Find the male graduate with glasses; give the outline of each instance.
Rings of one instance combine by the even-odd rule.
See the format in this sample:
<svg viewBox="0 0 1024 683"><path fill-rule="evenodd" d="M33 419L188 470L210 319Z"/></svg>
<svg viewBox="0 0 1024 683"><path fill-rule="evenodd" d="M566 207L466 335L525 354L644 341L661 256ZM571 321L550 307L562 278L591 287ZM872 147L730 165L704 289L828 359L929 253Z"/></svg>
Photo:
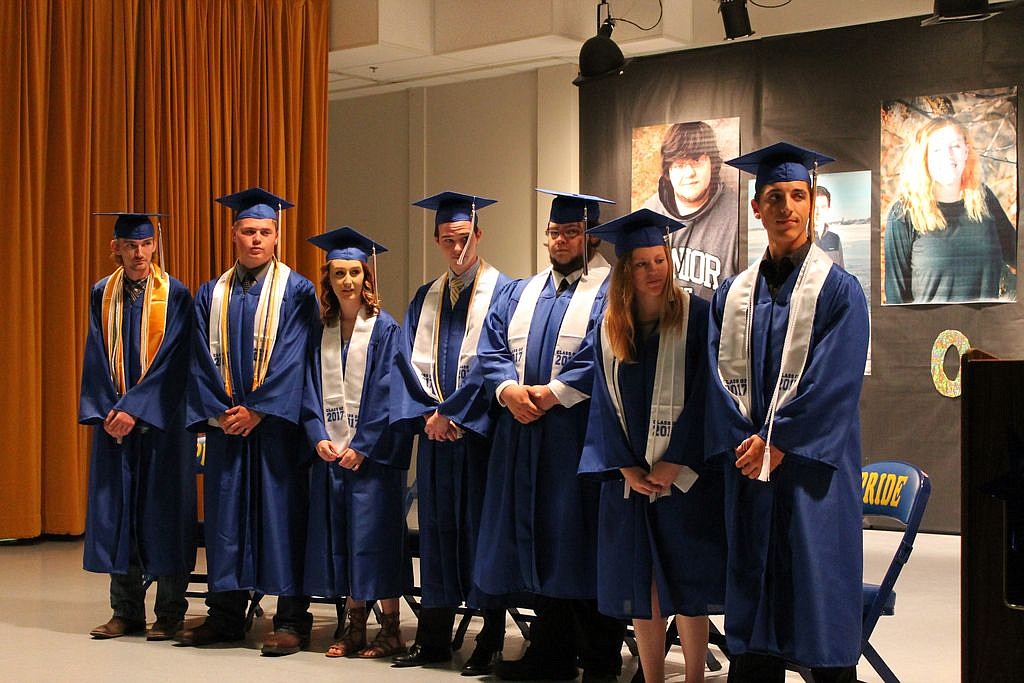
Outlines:
<svg viewBox="0 0 1024 683"><path fill-rule="evenodd" d="M786 143L778 143L726 163L756 175L752 209L768 234L768 248L762 258L718 289L712 302L709 335L711 376L705 427L706 454L725 464L725 517L728 543L725 629L731 656L729 681L784 681L786 661L810 668L815 681L854 682L861 648L862 586L861 470L859 401L869 334L867 306L861 285L810 240L815 192L811 171L833 159Z"/></svg>
<svg viewBox="0 0 1024 683"><path fill-rule="evenodd" d="M531 627L531 643L522 659L500 662L493 673L505 680L571 680L577 676L577 659L583 660L584 681L611 680L619 676L624 623L599 614L596 603L598 482L579 479L577 471L583 448L595 359L580 351L583 339L603 313L610 267L583 230L598 224L600 204L611 200L585 195L539 190L554 195L546 232L550 267L535 276L508 285L488 316L480 345L480 360L486 386L501 406L494 432L474 578L477 587L487 594L513 596L532 593L537 617Z"/></svg>
<svg viewBox="0 0 1024 683"><path fill-rule="evenodd" d="M160 214L122 213L116 215L110 251L119 268L93 286L90 296L90 324L83 366L79 422L94 426L88 490L84 561L85 570L110 574L111 619L89 633L98 640L145 632L148 640L168 640L181 629L188 604L184 595L195 560L194 528L196 512L195 469L195 437L185 431L185 392L193 327L190 291L181 283L152 261L159 244L150 217ZM146 630L144 578L156 577L155 623Z"/></svg>
<svg viewBox="0 0 1024 683"><path fill-rule="evenodd" d="M474 651L461 669L464 676L488 675L503 646L506 614L501 606L487 603L471 583L491 439L493 398L483 387L476 354L484 321L500 291L510 279L479 257L478 250L482 235L476 212L496 202L492 199L455 192L442 192L414 203L434 213L434 238L448 265L447 272L418 289L405 316L403 349L392 376L391 425L418 433L417 476L420 565L422 601L415 641L409 652L393 658L396 668L444 663L452 659L451 642L456 608L463 603L483 610L483 623Z"/></svg>
<svg viewBox="0 0 1024 683"><path fill-rule="evenodd" d="M262 644L263 655L291 655L307 645L312 621L302 584L308 501L309 458L300 419L306 369L308 339L319 309L313 284L278 260L275 250L280 236L280 212L293 204L258 187L217 199L235 212L231 235L237 261L226 273L200 286L195 303L197 326L188 403L188 428L206 432L204 498L209 617L200 625L182 632L179 639L183 644L199 646L242 639L249 591L278 596L273 632Z"/></svg>

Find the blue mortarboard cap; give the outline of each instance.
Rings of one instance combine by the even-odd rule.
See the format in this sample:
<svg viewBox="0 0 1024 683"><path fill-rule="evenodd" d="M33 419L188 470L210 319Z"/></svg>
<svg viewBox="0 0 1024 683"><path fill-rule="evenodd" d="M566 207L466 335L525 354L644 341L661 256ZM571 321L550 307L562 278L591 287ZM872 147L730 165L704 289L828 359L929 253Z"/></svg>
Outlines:
<svg viewBox="0 0 1024 683"><path fill-rule="evenodd" d="M150 217L159 217L166 216L166 214L156 213L111 212L96 212L92 215L103 216L116 216L113 232L115 238L138 240L154 237L155 230Z"/></svg>
<svg viewBox="0 0 1024 683"><path fill-rule="evenodd" d="M356 260L369 263L371 255L374 251L379 254L389 251L385 247L348 226L344 226L319 235L308 238L308 242L327 252L327 261L338 259L345 260Z"/></svg>
<svg viewBox="0 0 1024 683"><path fill-rule="evenodd" d="M600 216L600 203L615 204L613 200L594 196L575 193L563 192L539 188L534 188L539 192L554 195L549 214L549 219L552 223L561 224L579 222L585 220L598 220Z"/></svg>
<svg viewBox="0 0 1024 683"><path fill-rule="evenodd" d="M217 198L216 201L234 210L235 214L234 220L236 221L246 218L271 219L278 220L278 211L291 208L294 204L259 187L255 187Z"/></svg>
<svg viewBox="0 0 1024 683"><path fill-rule="evenodd" d="M616 255L620 258L635 248L664 245L667 234L684 227L683 223L648 209L639 209L607 223L588 230L586 234L597 236L614 244Z"/></svg>
<svg viewBox="0 0 1024 683"><path fill-rule="evenodd" d="M756 175L755 186L755 193L759 193L764 185L777 182L800 181L810 182L810 171L816 165L821 166L836 160L832 157L785 142L779 142L725 162L731 166Z"/></svg>
<svg viewBox="0 0 1024 683"><path fill-rule="evenodd" d="M444 223L472 220L473 207L478 210L497 202L497 200L450 191L446 191L424 198L412 204L417 206L435 211L435 226Z"/></svg>

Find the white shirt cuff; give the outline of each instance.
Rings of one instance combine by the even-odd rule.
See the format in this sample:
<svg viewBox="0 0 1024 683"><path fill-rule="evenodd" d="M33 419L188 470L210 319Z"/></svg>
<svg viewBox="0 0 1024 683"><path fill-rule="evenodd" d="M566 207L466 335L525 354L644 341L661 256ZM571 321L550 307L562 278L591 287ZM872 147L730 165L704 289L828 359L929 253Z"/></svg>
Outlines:
<svg viewBox="0 0 1024 683"><path fill-rule="evenodd" d="M589 398L589 395L579 391L572 387L556 379L548 383L547 387L551 390L563 407L570 408L579 403Z"/></svg>
<svg viewBox="0 0 1024 683"><path fill-rule="evenodd" d="M509 386L513 386L519 384L514 380L505 380L499 384L496 390L495 394L498 402L501 407L507 407L506 403L503 402L500 397L505 388Z"/></svg>

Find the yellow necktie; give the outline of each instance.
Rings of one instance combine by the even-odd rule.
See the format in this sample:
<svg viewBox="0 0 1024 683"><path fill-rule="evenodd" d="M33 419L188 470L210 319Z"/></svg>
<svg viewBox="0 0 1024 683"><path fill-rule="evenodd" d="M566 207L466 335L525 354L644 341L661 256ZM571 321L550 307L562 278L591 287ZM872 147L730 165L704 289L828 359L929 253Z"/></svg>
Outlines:
<svg viewBox="0 0 1024 683"><path fill-rule="evenodd" d="M450 280L449 284L450 292L449 290L450 304L454 308L459 298L461 292L464 286L464 284L461 278L455 278Z"/></svg>

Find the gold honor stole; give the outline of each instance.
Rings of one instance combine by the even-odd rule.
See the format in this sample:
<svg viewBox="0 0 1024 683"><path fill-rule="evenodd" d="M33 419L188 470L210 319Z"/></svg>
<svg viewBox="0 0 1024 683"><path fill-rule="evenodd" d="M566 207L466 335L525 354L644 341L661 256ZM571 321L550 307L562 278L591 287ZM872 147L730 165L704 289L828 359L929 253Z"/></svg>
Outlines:
<svg viewBox="0 0 1024 683"><path fill-rule="evenodd" d="M649 468L661 460L670 442L674 424L683 410L685 393L685 367L687 334L690 305L689 293L683 292L683 320L681 332L661 330L659 337L658 357L656 364L645 456ZM613 355L606 325L601 325L602 362L607 390L626 441L629 442L629 433L626 425L619 383L619 370L622 363ZM692 468L684 465L672 485L685 494L699 477ZM649 499L652 503L656 498L671 495L670 489L659 494L651 494ZM631 491L629 483L625 481L624 498L629 498Z"/></svg>
<svg viewBox="0 0 1024 683"><path fill-rule="evenodd" d="M447 272L432 283L423 301L412 352L411 361L421 385L430 396L439 402L445 400L437 374L437 359L439 344L440 316L443 291L448 278ZM456 388L460 387L468 372L470 365L476 357L480 337L499 274L498 270L481 259L472 288L467 317L465 334L460 346L456 379Z"/></svg>
<svg viewBox="0 0 1024 683"><path fill-rule="evenodd" d="M286 287L291 272L290 268L275 258L272 263L261 290L255 315L253 358L253 378L251 390L257 390L265 381L276 340L280 321L280 313ZM229 397L234 398L234 388L229 355L229 319L228 310L236 267L232 267L219 278L213 290L208 328L209 351L223 378L225 391Z"/></svg>
<svg viewBox="0 0 1024 683"><path fill-rule="evenodd" d="M142 350L140 379L145 376L160 348L165 334L168 298L170 286L168 275L156 264L151 264L144 296L140 341ZM123 396L127 390L124 362L124 341L121 335L125 302L123 289L124 269L120 266L106 281L102 301L102 317L105 323L104 340L112 382L118 397Z"/></svg>
<svg viewBox="0 0 1024 683"><path fill-rule="evenodd" d="M587 274L583 275L578 282L560 325L551 367L546 376L541 372L540 381L544 383L557 376L565 362L577 351L586 334L593 306L601 286L610 274L610 264L598 253L592 258ZM513 357L519 384L524 381L528 339L536 305L551 275L551 267L532 277L523 290L508 327L508 347Z"/></svg>
<svg viewBox="0 0 1024 683"><path fill-rule="evenodd" d="M759 481L768 481L770 462L769 451L775 414L778 408L796 396L808 355L817 301L823 285L832 266L832 259L813 243L799 271L790 302L790 308L786 334L783 344L780 370L765 419L768 429L762 467L758 477ZM736 403L743 417L752 422L750 410L751 372L749 354L760 259L735 278L727 294L723 315L717 371L718 379Z"/></svg>
<svg viewBox="0 0 1024 683"><path fill-rule="evenodd" d="M360 307L349 344L347 362L343 367L342 360L343 344L340 321L324 328L321 340L321 390L325 428L333 444L342 452L349 447L357 429L361 408L361 401L365 378L369 344L378 316L368 314Z"/></svg>

